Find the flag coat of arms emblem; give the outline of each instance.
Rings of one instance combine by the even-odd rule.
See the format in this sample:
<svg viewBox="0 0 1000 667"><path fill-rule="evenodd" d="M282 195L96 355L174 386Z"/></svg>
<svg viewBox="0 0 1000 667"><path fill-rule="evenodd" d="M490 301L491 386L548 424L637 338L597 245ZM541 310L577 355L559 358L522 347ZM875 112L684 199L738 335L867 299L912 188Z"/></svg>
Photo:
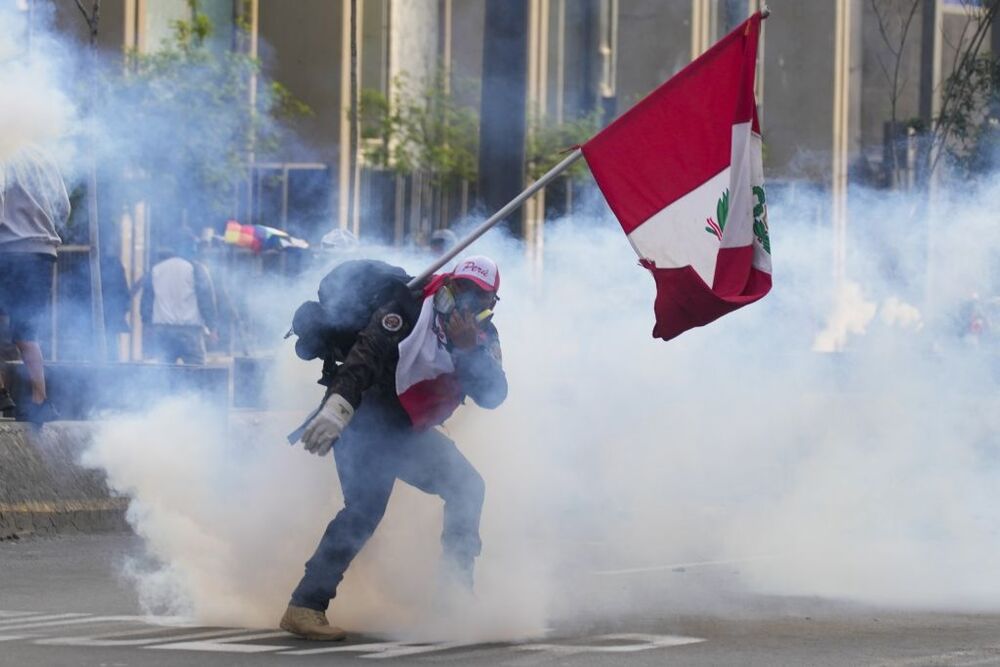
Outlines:
<svg viewBox="0 0 1000 667"><path fill-rule="evenodd" d="M645 268L652 273L657 288L653 336L667 340L763 297L771 288L771 263L766 198L763 181L762 144L754 94L757 48L761 16L757 13L581 147L582 151L601 190Z"/></svg>

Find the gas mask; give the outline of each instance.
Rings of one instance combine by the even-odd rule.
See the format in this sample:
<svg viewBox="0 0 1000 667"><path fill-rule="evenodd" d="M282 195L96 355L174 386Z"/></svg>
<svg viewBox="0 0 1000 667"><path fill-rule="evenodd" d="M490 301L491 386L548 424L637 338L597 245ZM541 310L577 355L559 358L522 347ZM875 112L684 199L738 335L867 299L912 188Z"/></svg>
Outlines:
<svg viewBox="0 0 1000 667"><path fill-rule="evenodd" d="M483 322L492 316L497 298L495 294L474 288L458 289L451 285L443 285L434 295L434 310L446 318L456 310L463 313L475 313L477 322Z"/></svg>

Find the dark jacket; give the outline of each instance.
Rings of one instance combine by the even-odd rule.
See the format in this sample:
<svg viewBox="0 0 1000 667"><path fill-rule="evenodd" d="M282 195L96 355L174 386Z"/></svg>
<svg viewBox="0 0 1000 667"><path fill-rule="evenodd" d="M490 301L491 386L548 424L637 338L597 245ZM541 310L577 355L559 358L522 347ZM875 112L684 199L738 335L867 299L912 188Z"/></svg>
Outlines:
<svg viewBox="0 0 1000 667"><path fill-rule="evenodd" d="M328 384L328 393L340 393L356 410L362 402L376 402L387 411L389 417L400 420L399 425L410 423L396 393L395 375L399 357L398 345L412 330L416 319L395 303L391 303L374 313L367 327L358 334L358 339ZM490 409L496 408L505 400L507 393L507 381L503 370L498 332L491 322L483 327L486 335L483 343L470 350L450 350L462 392L481 406ZM402 326L395 331L388 330L383 324L387 315L396 314L401 320Z"/></svg>

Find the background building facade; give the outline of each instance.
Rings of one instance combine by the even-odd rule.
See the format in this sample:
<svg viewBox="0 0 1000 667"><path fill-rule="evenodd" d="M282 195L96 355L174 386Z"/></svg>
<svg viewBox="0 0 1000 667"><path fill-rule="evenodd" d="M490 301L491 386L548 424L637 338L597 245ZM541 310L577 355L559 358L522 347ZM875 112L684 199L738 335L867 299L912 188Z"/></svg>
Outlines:
<svg viewBox="0 0 1000 667"><path fill-rule="evenodd" d="M760 6L758 0L357 0L359 88L393 97L393 82L402 77L424 82L443 71L461 102L479 110L484 127L492 122L490 109L524 108L525 137L542 121L557 124L596 112L605 123L666 80ZM767 147L766 163L769 179L805 180L834 190L848 174L864 179L883 166L893 105L897 121L930 120L939 108L942 86L983 3L970 0L822 0L808 3L774 0L764 29L758 88ZM350 2L346 0L198 0L197 9L211 19L219 48L233 48L237 22L245 18L252 34L252 51L260 57L266 71L312 109L312 114L292 121L298 140L281 146L267 157L277 163L324 165L331 181L332 212L339 226L354 228L359 221L346 220L350 79ZM191 15L189 0L103 0L99 47L110 54L125 48L151 52L170 37L173 22ZM482 87L459 85L481 82L490 64L483 59L502 16L510 14L519 39L494 57L522 65L500 65L500 74L511 80L516 99L480 99ZM83 41L87 33L73 3L57 3L56 28Z"/></svg>
<svg viewBox="0 0 1000 667"><path fill-rule="evenodd" d="M153 53L172 38L176 23L203 14L212 24L211 49L240 50L260 59L263 72L307 106L310 112L287 120L293 132L274 147L247 153L246 176L227 215L213 220L147 203L123 209L106 203L104 225L133 282L144 272L157 242L156 229L195 222L221 230L227 218L285 229L314 243L334 227L351 230L364 241L423 245L435 229L453 225L472 213L491 213L533 180L557 151L581 141L680 70L762 5L760 0L356 0L354 40L349 0L102 0L97 48L113 62L125 51ZM772 0L760 47L758 92L765 143L765 170L772 187L793 196L798 187L822 193L828 203L809 214L815 224L833 229L833 273L842 278L852 183L881 189L933 185L933 178L919 173L915 137L939 115L946 84L990 3L985 0ZM451 137L454 159L470 163L443 176L432 163L402 164L391 155L409 139L399 126L387 131L380 123L410 106L429 110L419 121L431 123L454 113L472 124ZM590 181L566 177L532 199L508 226L539 257L545 221L574 210ZM51 18L56 31L86 44L88 29L73 2L22 0L25 12ZM358 130L350 117L353 66L362 111ZM1000 27L994 25L981 51L1000 51ZM386 105L374 122L367 116L374 100ZM436 127L425 139L425 150L445 128ZM358 149L352 161L352 135L356 130Z"/></svg>

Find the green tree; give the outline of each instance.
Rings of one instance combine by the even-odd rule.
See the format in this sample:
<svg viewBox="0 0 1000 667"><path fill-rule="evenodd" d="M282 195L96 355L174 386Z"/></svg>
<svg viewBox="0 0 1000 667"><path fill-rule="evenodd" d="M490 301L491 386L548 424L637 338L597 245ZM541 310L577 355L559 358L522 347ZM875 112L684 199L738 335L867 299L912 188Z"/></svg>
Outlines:
<svg viewBox="0 0 1000 667"><path fill-rule="evenodd" d="M537 117L533 120L526 147L527 172L529 179L537 179L548 171L564 158L567 151L586 142L601 129L601 115L598 110L587 115L568 121L556 122L547 117ZM570 178L579 179L589 173L585 160L578 160L564 173Z"/></svg>
<svg viewBox="0 0 1000 667"><path fill-rule="evenodd" d="M918 173L924 185L942 163L954 168L956 177L964 178L976 171L982 171L995 150L997 125L1000 114L997 103L997 54L983 53L1000 8L1000 0L960 0L965 7L966 20L957 39L951 42L943 34L938 36L951 51L952 68L945 78L940 91L940 108L934 118L902 121L897 117L898 102L908 82L902 74L904 53L908 37L912 35L912 23L923 0L869 0L886 50L884 56L875 56L889 86L890 117L889 164L885 165L890 185L900 184L899 170L905 166L898 143L900 130L912 131L918 138Z"/></svg>
<svg viewBox="0 0 1000 667"><path fill-rule="evenodd" d="M422 170L430 174L435 185L447 186L463 180L474 181L477 176L479 121L478 109L459 100L476 98L478 82L456 81L457 91L447 86L444 71L439 71L431 81L422 84L405 74L395 79L391 97L372 89L362 90L359 113L364 156L367 164L395 170L403 175ZM526 151L528 175L535 179L561 160L566 150L586 141L600 130L600 112L595 112L574 120L557 123L546 117L533 118ZM586 165L580 162L571 169L570 175L576 177L586 173Z"/></svg>
<svg viewBox="0 0 1000 667"><path fill-rule="evenodd" d="M477 110L461 102L448 83L445 72L439 71L428 82L417 81L405 73L395 79L391 99L378 91L369 89L362 91L360 107L361 133L366 142L363 152L368 164L392 169L401 174L408 174L418 171L426 172L436 187L450 187L462 181L474 181L477 174L479 119ZM466 88L473 84L458 81L458 86Z"/></svg>
<svg viewBox="0 0 1000 667"><path fill-rule="evenodd" d="M970 0L963 0L967 5L968 19L955 50L955 65L942 86L941 107L930 128L930 148L928 152L929 174L943 161L954 168L958 177L963 178L982 165L977 163L988 153L990 141L996 142L996 125L1000 120L1000 110L996 106L997 93L996 76L997 56L984 51L1000 9L1000 0L984 0L974 3Z"/></svg>
<svg viewBox="0 0 1000 667"><path fill-rule="evenodd" d="M105 134L121 139L113 154L124 162L125 169L145 180L145 195L167 210L166 217L176 212L204 220L224 218L234 214L237 186L249 177L249 158L253 155L265 155L277 145L282 136L280 118L310 112L286 88L262 75L260 61L244 51L222 48L212 42L213 26L208 16L200 11L198 0L189 0L190 19L174 21L172 37L162 43L159 49L149 54L131 50L125 54L125 68L105 76L102 116L109 124ZM238 21L236 30L245 31L247 26Z"/></svg>
<svg viewBox="0 0 1000 667"><path fill-rule="evenodd" d="M1000 57L993 54L981 54L966 63L961 71L955 74L949 84L952 100L941 122L947 124L950 139L944 144L944 154L955 176L963 180L974 176L991 172L997 167L1000 156Z"/></svg>

